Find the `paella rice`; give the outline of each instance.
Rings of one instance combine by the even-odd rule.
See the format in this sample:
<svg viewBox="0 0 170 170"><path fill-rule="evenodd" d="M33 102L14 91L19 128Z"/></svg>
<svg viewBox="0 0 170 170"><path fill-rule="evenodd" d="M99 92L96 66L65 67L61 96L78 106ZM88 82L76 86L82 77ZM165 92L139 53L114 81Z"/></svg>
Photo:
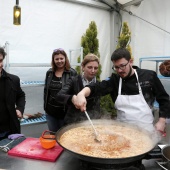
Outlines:
<svg viewBox="0 0 170 170"><path fill-rule="evenodd" d="M82 126L70 129L64 133L62 135L59 140L59 143L65 148L71 151L84 155L93 157L104 158L125 158L134 156L142 154L147 152L153 148L153 143L152 141L147 134L142 131L139 130L132 127L121 126L115 125L109 125L105 126L99 125L95 126L99 135L99 140L100 138L101 142L97 142L94 140L94 136L93 129L90 127L86 126Z"/></svg>

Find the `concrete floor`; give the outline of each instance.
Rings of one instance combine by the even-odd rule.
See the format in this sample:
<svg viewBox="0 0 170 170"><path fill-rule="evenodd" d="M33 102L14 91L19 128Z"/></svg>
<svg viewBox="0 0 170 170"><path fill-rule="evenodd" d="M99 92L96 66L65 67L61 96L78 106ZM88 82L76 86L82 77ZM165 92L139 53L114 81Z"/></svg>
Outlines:
<svg viewBox="0 0 170 170"><path fill-rule="evenodd" d="M21 126L21 133L25 135L27 137L32 137L39 138L45 130L49 130L48 129L47 123L37 123L39 124L24 125Z"/></svg>
<svg viewBox="0 0 170 170"><path fill-rule="evenodd" d="M26 94L26 101L25 112L23 113L32 114L36 114L37 112L44 113L43 104L43 99L44 87L42 86L25 86L27 87L22 87L23 90Z"/></svg>

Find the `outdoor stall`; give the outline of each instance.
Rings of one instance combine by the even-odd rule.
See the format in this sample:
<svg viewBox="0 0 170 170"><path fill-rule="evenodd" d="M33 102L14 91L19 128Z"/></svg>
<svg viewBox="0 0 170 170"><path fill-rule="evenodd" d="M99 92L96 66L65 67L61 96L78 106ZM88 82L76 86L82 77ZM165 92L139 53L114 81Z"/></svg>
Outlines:
<svg viewBox="0 0 170 170"><path fill-rule="evenodd" d="M21 80L21 87L26 93L26 103L25 114L34 114L40 111L43 115L43 119L37 122L27 123L21 122L21 132L25 138L14 146L0 146L0 169L19 170L30 170L34 169L49 170L149 170L169 170L170 166L169 146L170 144L170 122L167 118L166 136L159 142L148 135L144 136L148 139L143 147L144 151L126 157L122 156L124 153L119 157L102 157L98 156L93 152L94 155L85 155L81 152L73 150L73 145L69 148L60 142L63 134L75 128L79 128L81 124L73 124L65 126L56 133L54 147L48 149L41 146L40 138L43 131L47 129L47 125L43 105L43 93L45 74L51 65L51 54L55 48L63 48L67 53L72 67L80 66L79 58L82 60L86 46L82 42L82 37L86 35L89 26L92 21L96 24L96 30L90 34L89 38L92 34L96 34L97 46L97 54L100 56L101 70L100 80L106 79L113 73L112 66L110 59L112 52L116 49L120 39L123 37L126 41L126 35L129 38L127 43L130 47L134 65L155 71L168 94L170 94L170 82L169 77L160 76L158 68L162 61L169 60L170 52L169 44L170 44L169 30L170 26L170 12L169 8L170 4L170 0L124 0L44 0L33 0L15 1L0 0L0 9L1 13L0 18L0 46L4 47L7 54L4 69L9 73L18 75ZM110 142L109 145L105 146L105 150L112 149L113 152L116 149L120 151L122 146L127 149L131 134L117 137L110 133L102 138L101 141ZM84 143L91 141L91 135L88 134L88 139L83 140L80 136L79 145L84 141ZM141 131L137 131L133 137L137 139L143 135ZM159 105L155 105L155 117L158 117ZM97 147L102 143L95 143L96 151L100 150L103 147ZM91 144L85 145L85 149L91 151ZM13 21L20 14L19 24ZM126 27L122 30L124 23L126 23ZM123 128L129 128L123 124ZM120 145L114 145L116 141ZM121 32L126 33L121 36ZM103 122L99 124L105 126ZM88 129L92 126L87 125ZM88 52L94 52L89 49ZM138 144L144 145L138 141ZM132 151L136 152L137 148ZM118 66L118 70L122 68ZM100 126L99 129L104 128Z"/></svg>

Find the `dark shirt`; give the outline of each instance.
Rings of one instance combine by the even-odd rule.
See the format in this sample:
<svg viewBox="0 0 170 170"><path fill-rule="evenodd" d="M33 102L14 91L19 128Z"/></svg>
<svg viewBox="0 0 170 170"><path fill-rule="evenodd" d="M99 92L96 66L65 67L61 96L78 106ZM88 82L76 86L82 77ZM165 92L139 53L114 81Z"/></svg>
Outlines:
<svg viewBox="0 0 170 170"><path fill-rule="evenodd" d="M139 80L140 86L141 86L143 95L147 103L150 107L151 109L153 108L153 104L155 100L159 103L159 113L160 117L169 118L170 118L170 112L169 114L170 106L170 101L169 96L165 90L161 82L157 76L156 72L155 72L151 70L139 69L139 68L135 66L132 68L135 68L137 72ZM91 90L91 95L104 96L102 95L110 94L112 98L113 102L115 102L117 98L118 94L119 81L120 77L120 76L116 74L112 74L112 75L109 80L105 80L100 83L96 84L92 84L88 86ZM134 95L139 94L139 90L137 84L137 80L135 74L129 77L130 78L123 79L122 84L121 94L124 95Z"/></svg>
<svg viewBox="0 0 170 170"><path fill-rule="evenodd" d="M10 127L9 126L9 116L10 118L9 113L6 105L5 92L5 80L4 82L5 78L4 77L0 77L0 133L2 132L9 131Z"/></svg>
<svg viewBox="0 0 170 170"><path fill-rule="evenodd" d="M47 104L47 113L51 113L49 114L52 115L57 118L64 118L65 114L65 107L64 105L57 102L54 97L61 89L62 88L62 84L61 77L57 77L54 75L51 82L50 81L49 90L49 96Z"/></svg>

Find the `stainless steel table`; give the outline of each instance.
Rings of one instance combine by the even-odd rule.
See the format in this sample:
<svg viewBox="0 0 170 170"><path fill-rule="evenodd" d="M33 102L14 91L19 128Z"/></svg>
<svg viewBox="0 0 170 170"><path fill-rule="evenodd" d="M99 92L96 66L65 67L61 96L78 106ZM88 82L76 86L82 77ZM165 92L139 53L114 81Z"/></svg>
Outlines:
<svg viewBox="0 0 170 170"><path fill-rule="evenodd" d="M69 153L65 151L63 152L57 160L56 162L50 162L38 160L31 159L18 157L11 156L4 152L0 151L0 169L19 170L39 170L37 169L44 170L79 170L80 162L80 160L75 157L74 157ZM147 170L161 170L161 169L157 164L155 161L155 159L152 159L148 160L143 160L143 163L146 169Z"/></svg>

